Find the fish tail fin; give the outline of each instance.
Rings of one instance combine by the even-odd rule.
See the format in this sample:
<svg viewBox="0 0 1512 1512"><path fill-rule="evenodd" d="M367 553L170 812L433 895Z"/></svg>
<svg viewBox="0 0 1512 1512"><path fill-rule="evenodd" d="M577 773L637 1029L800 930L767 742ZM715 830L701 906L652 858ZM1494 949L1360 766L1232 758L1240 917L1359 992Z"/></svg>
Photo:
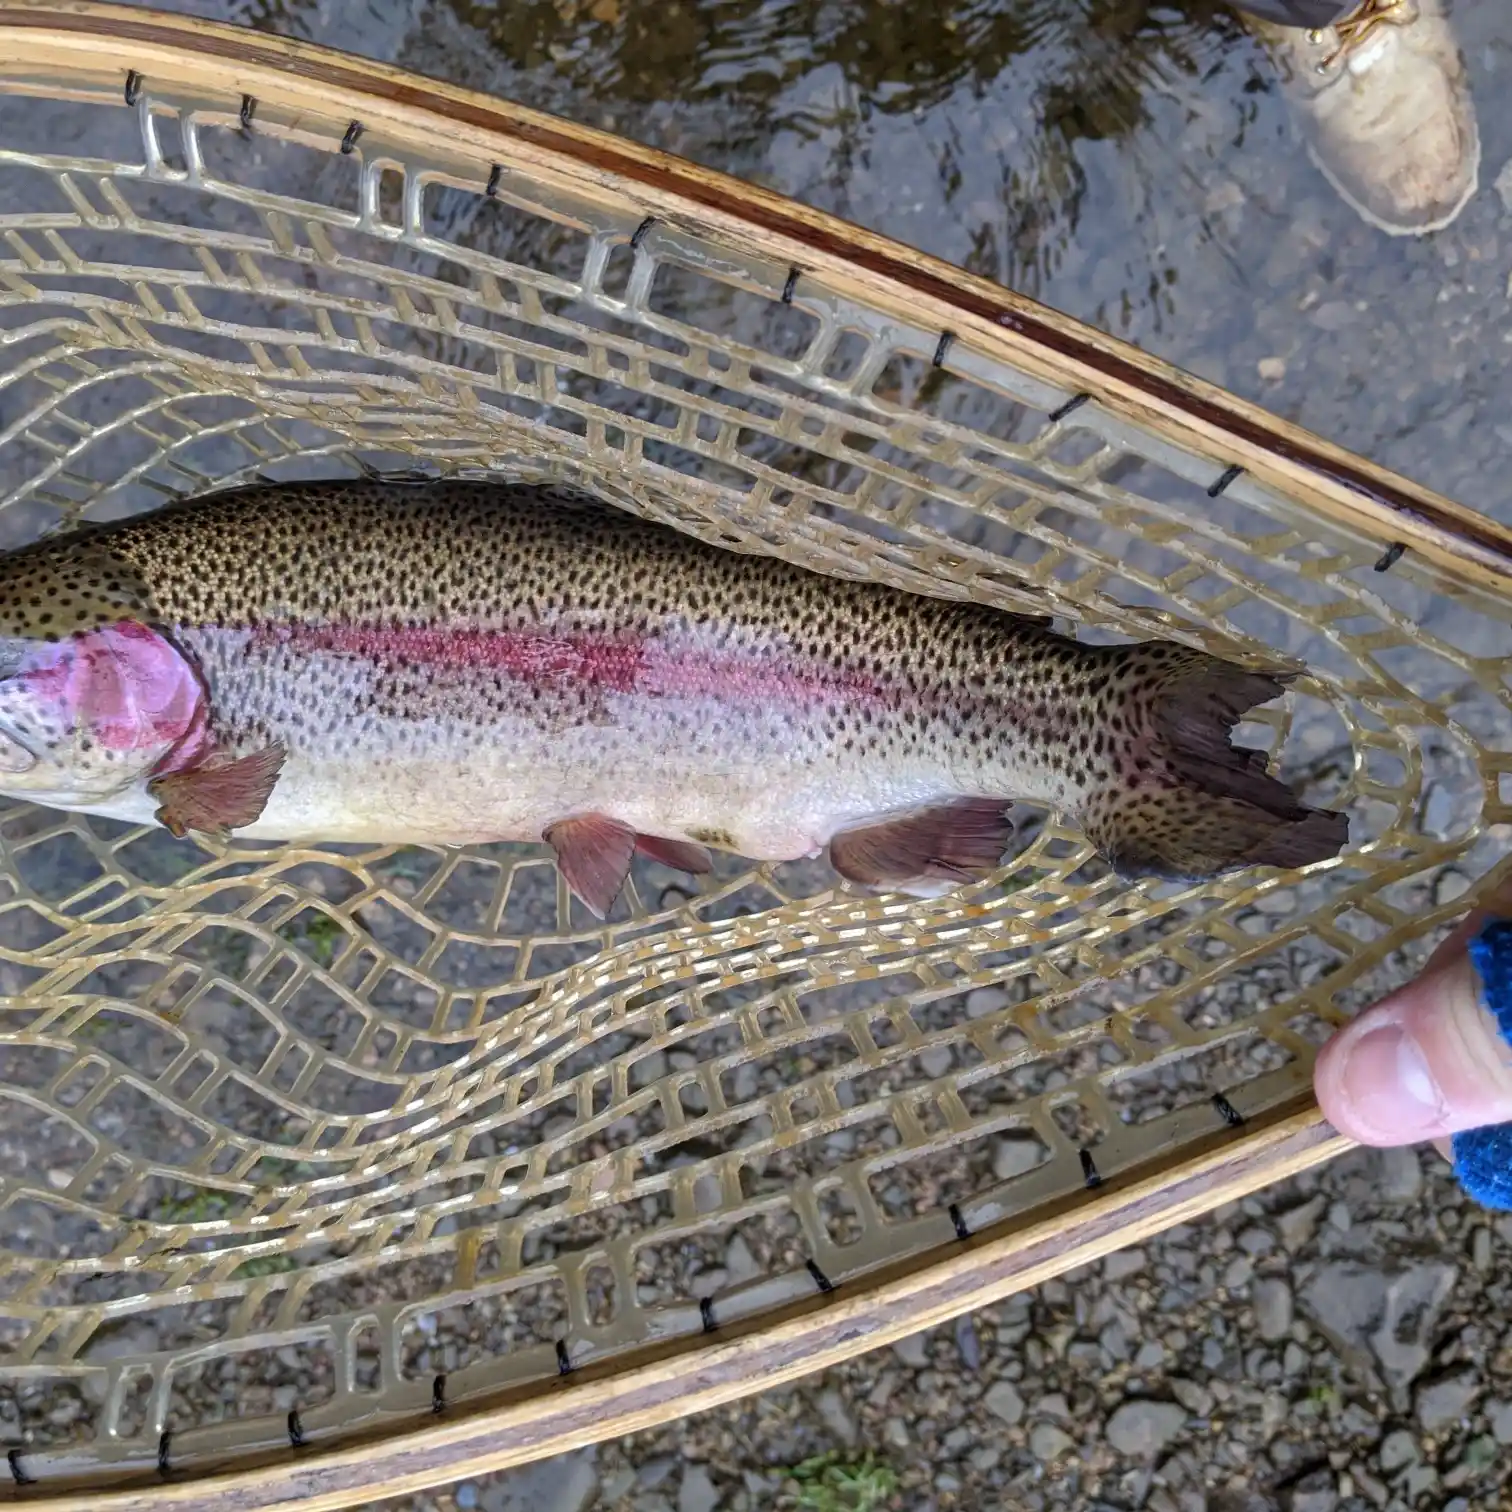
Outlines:
<svg viewBox="0 0 1512 1512"><path fill-rule="evenodd" d="M1305 807L1289 787L1268 773L1265 753L1231 745L1232 730L1247 711L1281 696L1292 675L1252 672L1202 652L1170 644L1124 647L1124 662L1109 684L1124 712L1123 732L1113 740L1108 781L1093 790L1077 816L1088 836L1120 874L1194 880L1245 867L1294 868L1336 856L1348 839L1347 815Z"/></svg>

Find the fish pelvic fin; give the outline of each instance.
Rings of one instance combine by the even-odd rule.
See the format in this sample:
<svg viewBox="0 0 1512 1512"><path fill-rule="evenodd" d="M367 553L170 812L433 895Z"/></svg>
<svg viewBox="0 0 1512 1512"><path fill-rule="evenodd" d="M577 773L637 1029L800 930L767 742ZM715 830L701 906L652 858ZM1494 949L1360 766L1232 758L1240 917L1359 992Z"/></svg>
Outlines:
<svg viewBox="0 0 1512 1512"><path fill-rule="evenodd" d="M1293 674L1251 672L1206 653L1166 644L1127 647L1127 661L1114 680L1131 698L1125 712L1131 735L1114 745L1110 779L1092 792L1077 817L1084 831L1119 874L1196 881L1247 867L1296 868L1336 856L1348 841L1348 816L1303 805L1289 786L1270 775L1264 753L1231 745L1232 730L1245 713L1282 695Z"/></svg>

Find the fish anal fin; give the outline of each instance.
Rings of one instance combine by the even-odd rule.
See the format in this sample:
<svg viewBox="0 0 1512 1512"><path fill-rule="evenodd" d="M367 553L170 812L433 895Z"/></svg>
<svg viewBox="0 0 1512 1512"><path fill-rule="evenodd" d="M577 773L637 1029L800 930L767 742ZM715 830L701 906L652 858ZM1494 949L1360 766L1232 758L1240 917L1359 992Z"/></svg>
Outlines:
<svg viewBox="0 0 1512 1512"><path fill-rule="evenodd" d="M153 778L148 786L149 795L159 802L156 819L179 839L193 831L224 842L234 830L253 824L262 813L275 786L287 755L286 748L278 741L249 754L235 759L219 759L214 756L199 764Z"/></svg>
<svg viewBox="0 0 1512 1512"><path fill-rule="evenodd" d="M601 920L607 917L625 882L636 847L637 837L634 830L621 822L600 814L586 814L560 820L545 830L544 838L553 848L561 874L571 889L594 915Z"/></svg>
<svg viewBox="0 0 1512 1512"><path fill-rule="evenodd" d="M842 831L832 837L829 848L831 863L844 878L865 886L903 888L930 880L958 885L985 877L998 868L1016 830L1010 815L1008 799L960 798L905 815Z"/></svg>
<svg viewBox="0 0 1512 1512"><path fill-rule="evenodd" d="M638 833L635 840L635 849L649 859L676 870L695 875L706 874L712 870L713 862L709 850L701 844Z"/></svg>

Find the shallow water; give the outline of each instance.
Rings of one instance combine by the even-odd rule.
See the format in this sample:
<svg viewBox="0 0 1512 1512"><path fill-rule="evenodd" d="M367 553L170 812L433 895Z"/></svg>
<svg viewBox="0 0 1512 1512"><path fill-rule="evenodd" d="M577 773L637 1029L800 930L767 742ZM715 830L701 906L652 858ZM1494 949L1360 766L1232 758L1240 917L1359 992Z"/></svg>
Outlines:
<svg viewBox="0 0 1512 1512"><path fill-rule="evenodd" d="M1502 375L1511 334L1512 222L1493 182L1512 152L1512 10L1489 0L1460 0L1455 15L1480 113L1484 152L1481 191L1452 228L1425 239L1392 239L1362 223L1309 163L1267 56L1216 0L964 0L932 7L892 0L373 0L198 0L176 7L344 47L617 131L756 181L935 253L1132 341L1475 506L1512 520L1512 505L1495 480L1512 446Z"/></svg>

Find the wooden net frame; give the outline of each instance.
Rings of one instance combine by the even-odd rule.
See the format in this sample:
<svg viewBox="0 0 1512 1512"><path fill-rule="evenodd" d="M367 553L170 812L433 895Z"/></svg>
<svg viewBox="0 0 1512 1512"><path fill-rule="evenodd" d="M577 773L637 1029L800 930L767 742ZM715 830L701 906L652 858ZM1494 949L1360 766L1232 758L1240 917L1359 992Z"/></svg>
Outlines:
<svg viewBox="0 0 1512 1512"><path fill-rule="evenodd" d="M329 51L138 9L0 5L0 88L16 138L0 141L0 544L235 481L400 467L566 479L713 541L933 593L1046 612L1091 638L1161 636L1307 671L1286 703L1246 727L1308 799L1350 811L1348 851L1301 874L1254 872L1196 887L1120 885L1052 815L1000 875L933 903L859 896L821 866L726 866L696 888L640 862L621 908L602 926L575 909L540 848L200 848L151 831L9 804L0 813L0 1313L11 1474L30 1500L71 1507L337 1507L555 1453L771 1386L1003 1296L1321 1160L1341 1148L1308 1094L1314 1049L1359 1004L1405 977L1431 936L1506 871L1512 539L1487 520L1005 290L778 197L604 135Z"/></svg>

